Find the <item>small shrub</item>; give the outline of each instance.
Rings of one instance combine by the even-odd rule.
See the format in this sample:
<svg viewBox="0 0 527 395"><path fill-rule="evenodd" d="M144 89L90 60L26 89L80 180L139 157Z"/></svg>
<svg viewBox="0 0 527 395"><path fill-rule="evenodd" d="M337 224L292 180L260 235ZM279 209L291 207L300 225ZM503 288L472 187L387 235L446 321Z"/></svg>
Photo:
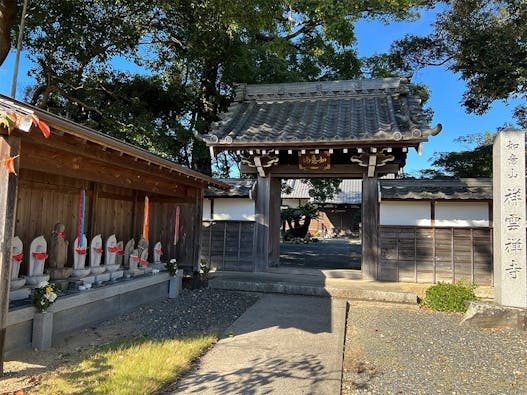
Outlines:
<svg viewBox="0 0 527 395"><path fill-rule="evenodd" d="M426 295L423 304L431 309L441 311L449 311L464 312L467 308L464 302L468 300L477 300L474 291L477 285L472 283L468 283L460 280L458 283L454 284L440 282L437 284L430 287L426 290Z"/></svg>

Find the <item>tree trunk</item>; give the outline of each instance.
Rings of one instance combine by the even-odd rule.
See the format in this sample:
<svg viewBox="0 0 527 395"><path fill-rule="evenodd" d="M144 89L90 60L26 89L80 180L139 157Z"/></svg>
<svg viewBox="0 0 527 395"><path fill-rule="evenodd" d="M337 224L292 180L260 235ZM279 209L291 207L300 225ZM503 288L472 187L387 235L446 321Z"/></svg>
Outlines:
<svg viewBox="0 0 527 395"><path fill-rule="evenodd" d="M0 66L4 62L10 50L11 46L11 31L15 23L16 16L17 12L17 4L16 0L0 0Z"/></svg>

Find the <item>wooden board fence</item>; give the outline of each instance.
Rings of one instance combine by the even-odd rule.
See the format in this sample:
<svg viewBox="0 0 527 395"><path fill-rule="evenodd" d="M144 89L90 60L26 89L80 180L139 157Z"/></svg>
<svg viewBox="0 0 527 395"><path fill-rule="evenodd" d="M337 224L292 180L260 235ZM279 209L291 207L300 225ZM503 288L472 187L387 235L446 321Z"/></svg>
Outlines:
<svg viewBox="0 0 527 395"><path fill-rule="evenodd" d="M397 281L427 283L435 283L439 281L454 282L463 279L475 282L481 285L492 285L493 281L492 260L492 228L452 228L393 226L380 226L380 248L381 254L379 268L379 279L387 281Z"/></svg>
<svg viewBox="0 0 527 395"><path fill-rule="evenodd" d="M254 246L254 237L255 223L252 221L203 221L201 245L201 259L207 260L213 269L225 271L255 271Z"/></svg>

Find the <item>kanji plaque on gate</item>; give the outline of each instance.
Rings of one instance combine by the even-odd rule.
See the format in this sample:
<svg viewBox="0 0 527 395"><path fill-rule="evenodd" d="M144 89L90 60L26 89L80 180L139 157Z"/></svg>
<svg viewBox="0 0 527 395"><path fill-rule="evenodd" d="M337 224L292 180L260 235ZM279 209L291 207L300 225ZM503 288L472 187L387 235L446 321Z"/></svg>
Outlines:
<svg viewBox="0 0 527 395"><path fill-rule="evenodd" d="M314 151L309 151L304 154L298 152L299 160L299 169L322 170L327 170L331 168L330 155L329 151L324 151L317 153Z"/></svg>

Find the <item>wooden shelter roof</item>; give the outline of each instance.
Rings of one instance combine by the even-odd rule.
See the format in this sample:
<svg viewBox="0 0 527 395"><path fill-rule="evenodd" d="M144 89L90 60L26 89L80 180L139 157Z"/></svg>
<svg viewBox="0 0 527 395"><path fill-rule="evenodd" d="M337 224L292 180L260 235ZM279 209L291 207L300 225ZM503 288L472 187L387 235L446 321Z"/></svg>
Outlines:
<svg viewBox="0 0 527 395"><path fill-rule="evenodd" d="M441 124L433 128L428 125L419 98L412 93L409 81L404 78L374 79L254 85L241 84L237 87L235 99L220 121L213 125L213 130L203 138L215 151L259 148L263 149L296 148L351 147L372 145L377 147L381 143L395 143L395 145L417 146L421 143L427 141L429 136L440 132Z"/></svg>
<svg viewBox="0 0 527 395"><path fill-rule="evenodd" d="M228 190L222 190L214 187L210 187L209 189L205 190L204 196L211 198L252 198L252 193L255 187L256 179L245 179L231 178L229 179L221 179L220 181L230 186Z"/></svg>
<svg viewBox="0 0 527 395"><path fill-rule="evenodd" d="M481 179L434 180L403 180L399 179L391 180L380 180L380 194L382 200L492 200L492 179L483 178Z"/></svg>
<svg viewBox="0 0 527 395"><path fill-rule="evenodd" d="M227 184L153 154L145 150L105 134L25 103L0 95L0 113L13 111L22 115L34 114L51 127L51 138L45 139L40 132L23 133L18 131L22 141L22 147L20 167L74 177L103 182L113 185L125 186L168 195L185 195L184 187L180 188L177 184L201 188L212 186L222 189L228 189Z"/></svg>

